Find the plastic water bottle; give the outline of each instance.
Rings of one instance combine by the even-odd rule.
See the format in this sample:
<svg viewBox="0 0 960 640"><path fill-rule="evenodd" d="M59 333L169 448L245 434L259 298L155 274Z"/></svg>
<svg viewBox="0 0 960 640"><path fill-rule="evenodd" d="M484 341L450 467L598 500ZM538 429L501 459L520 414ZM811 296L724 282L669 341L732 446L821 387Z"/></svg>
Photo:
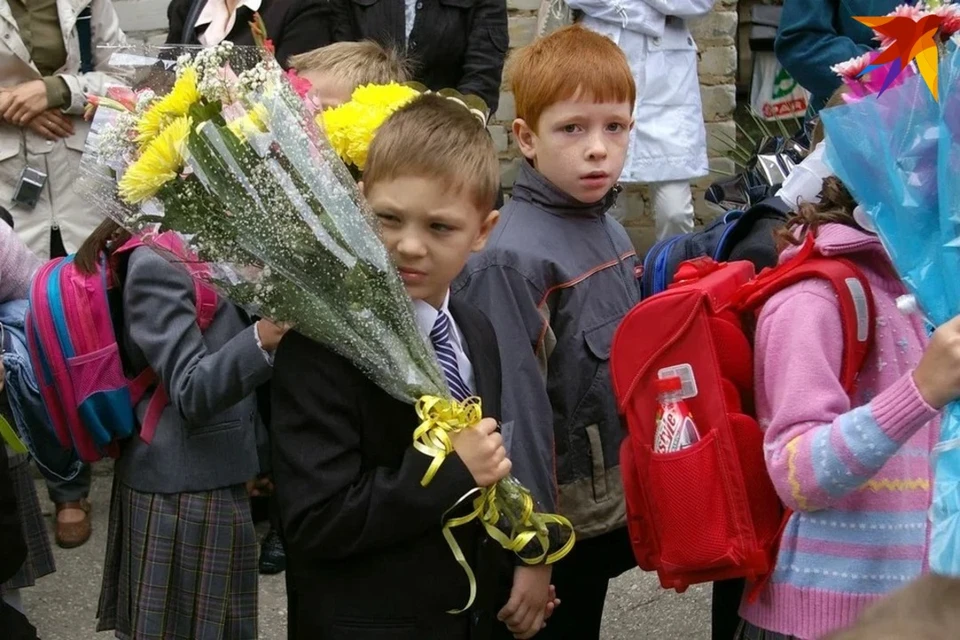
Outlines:
<svg viewBox="0 0 960 640"><path fill-rule="evenodd" d="M657 387L659 406L656 417L657 428L655 432L654 453L666 453L678 451L695 443L700 439L690 411L683 398L681 377L668 377L657 381Z"/></svg>

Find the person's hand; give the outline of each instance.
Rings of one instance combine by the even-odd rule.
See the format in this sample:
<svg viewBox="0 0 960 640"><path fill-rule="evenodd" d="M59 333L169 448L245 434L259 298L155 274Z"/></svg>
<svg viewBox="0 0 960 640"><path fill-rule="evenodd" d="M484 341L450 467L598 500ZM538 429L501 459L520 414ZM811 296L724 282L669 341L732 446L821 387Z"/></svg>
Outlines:
<svg viewBox="0 0 960 640"><path fill-rule="evenodd" d="M279 325L264 319L257 321L257 332L259 336L261 345L264 350L270 352L275 351L286 332L292 327L287 324Z"/></svg>
<svg viewBox="0 0 960 640"><path fill-rule="evenodd" d="M46 86L42 80L34 80L18 85L12 89L4 90L0 95L0 110L3 120L15 126L26 126L37 116L49 108L46 90Z"/></svg>
<svg viewBox="0 0 960 640"><path fill-rule="evenodd" d="M550 583L552 567L548 565L539 565L535 566L520 566L515 569L510 598L498 614L498 620L505 623L509 631L519 640L525 640L531 638L545 626L546 619L551 615L558 602L555 597L555 591Z"/></svg>
<svg viewBox="0 0 960 640"><path fill-rule="evenodd" d="M31 120L26 126L31 130L48 140L54 141L55 140L68 137L74 134L74 125L71 117L63 113L57 109L48 109Z"/></svg>
<svg viewBox="0 0 960 640"><path fill-rule="evenodd" d="M450 438L455 450L473 477L478 487L486 487L491 486L508 475L511 469L511 462L507 458L501 434L497 431L498 425L494 419L485 418L475 426L452 434Z"/></svg>
<svg viewBox="0 0 960 640"><path fill-rule="evenodd" d="M269 476L261 476L246 482L246 489L249 497L259 497L272 495L274 488L272 481Z"/></svg>
<svg viewBox="0 0 960 640"><path fill-rule="evenodd" d="M927 403L936 409L941 409L948 403L960 397L960 315L939 327L934 333L913 375L916 386Z"/></svg>

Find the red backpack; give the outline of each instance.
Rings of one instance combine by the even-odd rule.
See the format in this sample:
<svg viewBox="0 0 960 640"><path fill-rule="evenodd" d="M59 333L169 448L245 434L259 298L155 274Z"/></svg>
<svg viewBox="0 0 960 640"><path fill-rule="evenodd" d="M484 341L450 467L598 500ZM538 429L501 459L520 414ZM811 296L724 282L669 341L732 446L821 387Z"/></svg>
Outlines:
<svg viewBox="0 0 960 640"><path fill-rule="evenodd" d="M753 329L759 308L774 294L800 281L816 278L832 284L840 303L845 338L841 382L850 393L872 342L874 307L867 280L849 260L819 256L811 236L796 257L757 276L750 262L718 263L706 257L681 264L671 288L643 301L628 313L614 336L610 360L613 388L629 433L621 445L621 463L630 538L640 568L657 572L662 586L683 592L689 585L742 577L760 584L772 572L782 528L789 516L776 494L764 464L763 437L754 412ZM653 391L657 378L677 374L678 368L695 381L694 396L686 399L701 439L692 446L672 453L654 453L653 447L658 399Z"/></svg>

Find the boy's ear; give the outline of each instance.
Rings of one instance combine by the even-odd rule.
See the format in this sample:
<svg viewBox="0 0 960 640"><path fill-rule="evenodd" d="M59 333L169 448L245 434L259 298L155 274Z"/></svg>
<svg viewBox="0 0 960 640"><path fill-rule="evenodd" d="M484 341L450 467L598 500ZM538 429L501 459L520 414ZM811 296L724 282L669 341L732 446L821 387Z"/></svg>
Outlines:
<svg viewBox="0 0 960 640"><path fill-rule="evenodd" d="M499 220L500 216L499 211L495 210L489 213L484 220L477 236L471 248L471 252L479 252L484 248L489 238L490 234Z"/></svg>
<svg viewBox="0 0 960 640"><path fill-rule="evenodd" d="M522 154L529 160L533 161L536 157L536 134L530 126L522 118L516 118L513 123L513 136Z"/></svg>

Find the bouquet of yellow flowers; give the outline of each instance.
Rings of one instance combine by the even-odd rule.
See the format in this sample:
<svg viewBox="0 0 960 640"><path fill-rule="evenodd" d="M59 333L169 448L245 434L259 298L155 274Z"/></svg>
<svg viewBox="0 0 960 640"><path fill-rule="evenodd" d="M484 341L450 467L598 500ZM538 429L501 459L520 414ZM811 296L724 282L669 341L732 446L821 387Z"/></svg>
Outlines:
<svg viewBox="0 0 960 640"><path fill-rule="evenodd" d="M347 357L392 396L416 405L423 423L413 436L415 449L434 458L424 486L452 449L449 433L475 425L482 416L479 400L453 401L436 356L417 328L413 307L345 161L362 170L370 140L387 116L420 93L416 88L397 85L360 87L352 102L321 115L329 140L276 61L262 49L242 48L225 43L205 50L142 47L115 52L111 63L123 71L133 89L120 100L101 100L96 111L82 164L82 189L121 225L149 241L162 232L176 232L184 248L176 256L153 247L173 262L200 262L189 270L252 314L295 325L298 331ZM552 562L566 554L575 542L571 524L559 516L537 513L530 492L512 477L476 493L473 514L446 523L447 541L462 560L449 529L479 517L491 536L529 563Z"/></svg>

